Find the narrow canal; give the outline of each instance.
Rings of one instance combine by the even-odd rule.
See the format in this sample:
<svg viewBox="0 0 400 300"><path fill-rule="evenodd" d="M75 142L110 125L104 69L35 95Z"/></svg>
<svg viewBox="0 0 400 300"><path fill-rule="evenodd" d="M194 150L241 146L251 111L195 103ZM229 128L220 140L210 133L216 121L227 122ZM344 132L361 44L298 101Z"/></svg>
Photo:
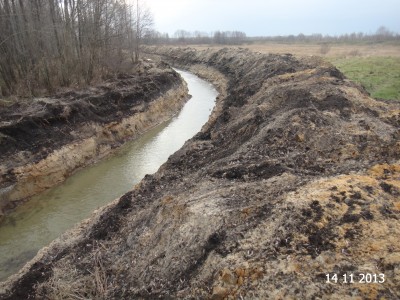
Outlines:
<svg viewBox="0 0 400 300"><path fill-rule="evenodd" d="M17 208L0 226L0 281L4 280L10 275L17 272L25 263L36 255L37 251L78 222L89 216L92 211L106 204L130 190L147 174L155 173L169 156L180 148L186 140L195 135L207 121L215 103L217 92L209 83L188 72L178 71L188 84L189 93L193 96L179 113L169 121L154 128L139 138L125 145L111 157L92 166L77 172L62 184L34 197L27 203Z"/></svg>

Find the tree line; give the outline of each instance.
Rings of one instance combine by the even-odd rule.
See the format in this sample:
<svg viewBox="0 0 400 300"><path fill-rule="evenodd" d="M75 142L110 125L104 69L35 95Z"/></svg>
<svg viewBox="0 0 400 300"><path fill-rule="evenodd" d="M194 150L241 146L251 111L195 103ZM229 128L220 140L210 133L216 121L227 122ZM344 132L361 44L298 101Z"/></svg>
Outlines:
<svg viewBox="0 0 400 300"><path fill-rule="evenodd" d="M233 45L238 45L246 43L263 42L292 43L349 43L366 42L375 43L396 41L400 41L400 34L391 31L382 25L375 33L368 34L361 32L338 35L334 36L328 35L323 35L318 33L307 35L301 33L297 35L267 36L251 37L247 36L246 33L239 31L217 31L210 33L199 31L195 31L177 30L171 38L167 33L161 33L157 31L148 31L144 39L144 43L156 45L157 44L169 44L173 45L180 44L210 44Z"/></svg>
<svg viewBox="0 0 400 300"><path fill-rule="evenodd" d="M239 45L245 43L247 39L246 33L239 31L217 31L210 33L199 31L195 31L193 32L180 29L176 31L173 37L171 37L166 33L162 33L155 31L148 31L144 38L144 43L149 44L205 44L235 45Z"/></svg>
<svg viewBox="0 0 400 300"><path fill-rule="evenodd" d="M45 90L52 92L56 87L83 83L87 84L99 76L106 76L123 68L123 61L128 55L134 63L139 60L139 46L143 38L151 28L152 20L150 12L142 6L138 0L132 5L126 1L116 0L0 0L0 95L6 96L11 94L28 95L37 95Z"/></svg>
<svg viewBox="0 0 400 300"><path fill-rule="evenodd" d="M301 33L297 35L276 36L258 37L253 37L248 39L248 41L265 41L276 42L291 43L295 42L308 43L334 43L369 42L374 43L396 41L400 41L400 34L390 31L387 27L381 26L373 33L368 34L361 32L355 32L332 36L330 35L323 35L319 33L315 33L310 35L306 35Z"/></svg>

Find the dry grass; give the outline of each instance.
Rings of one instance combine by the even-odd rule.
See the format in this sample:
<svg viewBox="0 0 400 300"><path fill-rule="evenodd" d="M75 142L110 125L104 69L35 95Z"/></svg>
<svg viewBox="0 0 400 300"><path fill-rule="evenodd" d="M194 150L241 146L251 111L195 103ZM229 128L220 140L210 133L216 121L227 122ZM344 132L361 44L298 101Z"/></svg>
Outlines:
<svg viewBox="0 0 400 300"><path fill-rule="evenodd" d="M280 54L289 53L299 56L308 56L312 55L332 57L352 57L356 56L367 57L373 56L386 57L400 57L400 44L394 45L396 44L327 44L295 43L291 44L277 43L254 43L252 44L247 44L240 46L229 46L234 48L238 47L251 49L250 50L262 53L276 53ZM219 49L225 46L218 45L190 45L190 47L202 50L209 48ZM327 45L329 46L329 51L326 51Z"/></svg>
<svg viewBox="0 0 400 300"><path fill-rule="evenodd" d="M76 300L97 299L102 300L108 299L113 290L113 287L106 272L103 261L104 250L102 245L97 245L96 249L93 249L92 254L89 261L94 263L91 265L87 265L88 269L83 272L75 267L71 268L71 262L67 260L60 260L53 268L53 275L49 281L37 285L37 294L44 299L72 299ZM66 268L70 270L69 272L65 272Z"/></svg>

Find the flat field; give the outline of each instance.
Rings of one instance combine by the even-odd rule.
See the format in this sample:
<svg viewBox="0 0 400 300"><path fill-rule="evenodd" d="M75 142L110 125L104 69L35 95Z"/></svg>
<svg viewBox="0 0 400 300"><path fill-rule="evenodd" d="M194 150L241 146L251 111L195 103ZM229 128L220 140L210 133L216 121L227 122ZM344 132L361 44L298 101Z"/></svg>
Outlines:
<svg viewBox="0 0 400 300"><path fill-rule="evenodd" d="M384 57L374 56L372 57L333 58L329 57L328 60L344 73L349 78L361 84L370 92L372 97L386 99L395 99L400 100L400 57Z"/></svg>
<svg viewBox="0 0 400 300"><path fill-rule="evenodd" d="M314 55L321 56L334 65L346 75L346 77L363 85L371 95L372 97L393 100L400 100L400 43L384 43L368 44L364 43L332 44L302 43L278 43L268 42L262 43L260 42L239 46L243 48L248 48L254 51L264 53L290 53L299 56L307 56ZM212 47L216 47L223 48L223 46L205 45L196 45L191 47L199 49L206 49Z"/></svg>

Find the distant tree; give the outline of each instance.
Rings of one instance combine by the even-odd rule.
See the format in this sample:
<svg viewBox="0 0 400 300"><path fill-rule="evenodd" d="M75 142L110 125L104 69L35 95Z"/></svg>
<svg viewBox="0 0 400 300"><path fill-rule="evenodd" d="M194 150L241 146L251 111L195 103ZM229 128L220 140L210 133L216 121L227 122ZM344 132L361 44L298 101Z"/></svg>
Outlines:
<svg viewBox="0 0 400 300"><path fill-rule="evenodd" d="M233 44L241 44L245 42L247 37L245 33L240 31L235 31L231 33L233 34L232 35L231 39Z"/></svg>
<svg viewBox="0 0 400 300"><path fill-rule="evenodd" d="M199 44L211 43L209 42L211 41L209 36L208 33L204 32L196 31L193 34L193 39L194 43Z"/></svg>
<svg viewBox="0 0 400 300"><path fill-rule="evenodd" d="M323 38L322 34L318 33L315 33L311 35L312 39L315 41L321 41Z"/></svg>
<svg viewBox="0 0 400 300"><path fill-rule="evenodd" d="M299 33L301 34L298 34L297 39L299 41L306 41L306 37L303 33Z"/></svg>
<svg viewBox="0 0 400 300"><path fill-rule="evenodd" d="M393 33L388 29L384 26L380 26L377 30L375 36L376 41L378 42L382 42L388 39L389 38L393 37Z"/></svg>
<svg viewBox="0 0 400 300"><path fill-rule="evenodd" d="M244 32L236 31L215 31L213 37L214 43L219 44L241 44L246 41L246 35Z"/></svg>
<svg viewBox="0 0 400 300"><path fill-rule="evenodd" d="M191 38L192 34L188 31L187 31L180 29L181 30L177 30L174 35L176 39L177 39L179 43L185 43Z"/></svg>
<svg viewBox="0 0 400 300"><path fill-rule="evenodd" d="M384 26L381 26L377 29L376 34L376 35L381 36L389 36L393 35L391 31Z"/></svg>
<svg viewBox="0 0 400 300"><path fill-rule="evenodd" d="M226 44L226 35L225 33L220 31L216 31L215 33L214 31L214 42L217 44Z"/></svg>
<svg viewBox="0 0 400 300"><path fill-rule="evenodd" d="M149 30L151 31L147 31L143 38L143 43L149 45L165 44L169 44L169 37L168 33L161 33L157 31L153 30Z"/></svg>

